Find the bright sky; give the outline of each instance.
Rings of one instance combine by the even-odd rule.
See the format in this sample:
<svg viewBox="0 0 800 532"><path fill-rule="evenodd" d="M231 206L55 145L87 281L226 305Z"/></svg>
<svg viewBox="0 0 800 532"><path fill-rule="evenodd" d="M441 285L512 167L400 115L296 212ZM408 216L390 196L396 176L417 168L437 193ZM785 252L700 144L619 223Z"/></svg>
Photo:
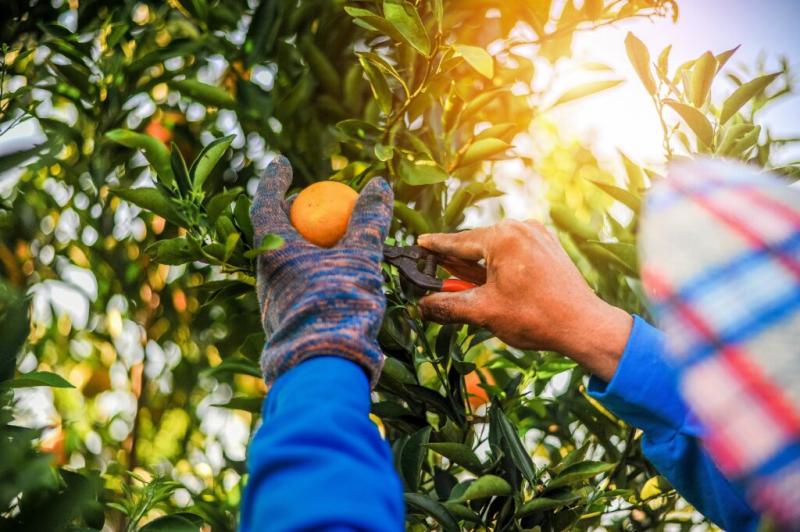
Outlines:
<svg viewBox="0 0 800 532"><path fill-rule="evenodd" d="M573 46L577 57L604 62L629 81L610 91L570 104L553 113L563 131L583 139L593 139L599 153L611 155L616 147L635 156L639 162L658 162L662 157L660 127L652 103L630 65L625 52L624 39L628 30L633 31L648 47L654 60L669 43L673 45L670 60L671 69L707 50L718 53L742 44L728 65L745 64L752 66L760 53L767 52L769 72L777 70L777 58L785 54L796 71L800 68L800 42L797 25L800 20L800 0L680 0L680 17L676 25L667 19L639 20L578 35ZM800 137L800 96L794 95L771 107L763 115L764 120L777 136ZM725 96L732 91L731 84L715 82L714 92ZM792 153L785 154L788 161L800 159L800 146L796 146Z"/></svg>

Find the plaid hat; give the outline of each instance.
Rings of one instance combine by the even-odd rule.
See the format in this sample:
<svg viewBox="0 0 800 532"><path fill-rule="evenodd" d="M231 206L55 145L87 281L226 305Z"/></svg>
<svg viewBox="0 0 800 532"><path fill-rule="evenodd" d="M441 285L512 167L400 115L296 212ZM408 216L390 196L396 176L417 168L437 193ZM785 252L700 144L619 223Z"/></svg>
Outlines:
<svg viewBox="0 0 800 532"><path fill-rule="evenodd" d="M708 160L673 163L668 178L655 184L649 193L639 241L644 286L659 326L665 331L672 362L678 367L681 393L706 428L705 445L726 477L742 489L752 506L784 526L800 530L800 192L777 177L742 165Z"/></svg>

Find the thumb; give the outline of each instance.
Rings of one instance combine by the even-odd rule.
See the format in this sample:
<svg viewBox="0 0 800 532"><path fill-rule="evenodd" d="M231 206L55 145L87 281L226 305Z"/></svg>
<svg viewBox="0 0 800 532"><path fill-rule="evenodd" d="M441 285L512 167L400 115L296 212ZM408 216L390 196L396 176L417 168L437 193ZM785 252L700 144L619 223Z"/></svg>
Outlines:
<svg viewBox="0 0 800 532"><path fill-rule="evenodd" d="M478 325L485 323L485 306L481 301L483 292L481 287L459 292L448 293L442 292L426 296L419 300L418 305L422 315L425 319L444 324L449 323L462 323Z"/></svg>
<svg viewBox="0 0 800 532"><path fill-rule="evenodd" d="M352 213L347 232L343 240L344 244L351 247L368 247L379 248L388 234L391 221L393 198L392 189L383 178L374 178L362 189Z"/></svg>

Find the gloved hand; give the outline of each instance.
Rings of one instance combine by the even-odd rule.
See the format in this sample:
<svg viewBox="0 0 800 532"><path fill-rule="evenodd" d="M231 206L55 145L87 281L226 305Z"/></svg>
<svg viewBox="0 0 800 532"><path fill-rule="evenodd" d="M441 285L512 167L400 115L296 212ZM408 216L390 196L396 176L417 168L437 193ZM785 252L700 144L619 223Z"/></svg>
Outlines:
<svg viewBox="0 0 800 532"><path fill-rule="evenodd" d="M388 184L382 178L374 178L363 189L353 211L346 235L333 248L322 248L308 242L291 225L288 216L290 202L283 199L292 181L292 171L289 161L280 155L269 165L258 186L251 210L255 247L259 246L264 236L269 233L281 236L286 242L281 248L263 253L257 259L257 294L260 303L262 322L268 337L260 361L267 385L292 367L307 359L318 356L340 356L360 364L368 374L372 386L376 385L383 363L383 355L376 339L385 309L385 297L382 291L381 263L383 254L383 241L387 235L391 219L393 194Z"/></svg>

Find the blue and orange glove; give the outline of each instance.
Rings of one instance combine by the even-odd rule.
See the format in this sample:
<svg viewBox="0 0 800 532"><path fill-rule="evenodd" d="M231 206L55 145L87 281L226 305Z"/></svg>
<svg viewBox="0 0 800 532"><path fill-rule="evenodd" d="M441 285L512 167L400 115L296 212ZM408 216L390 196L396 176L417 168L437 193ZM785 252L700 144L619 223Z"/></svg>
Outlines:
<svg viewBox="0 0 800 532"><path fill-rule="evenodd" d="M308 242L291 225L288 215L291 200L283 199L292 182L292 167L285 157L279 156L269 165L258 186L251 210L251 216L255 237L254 247L259 247L264 236L271 233L281 236L285 242L281 248L263 253L257 259L257 290L263 326L267 334L267 340L260 360L266 383L270 384L289 369L303 361L316 356L339 356L356 362L367 371L372 388L376 384L383 364L383 354L376 339L384 313L386 303L382 288L381 264L383 252L383 242L388 232L391 219L393 194L388 184L382 178L374 178L363 189L354 208L345 236L333 248L322 248Z"/></svg>

